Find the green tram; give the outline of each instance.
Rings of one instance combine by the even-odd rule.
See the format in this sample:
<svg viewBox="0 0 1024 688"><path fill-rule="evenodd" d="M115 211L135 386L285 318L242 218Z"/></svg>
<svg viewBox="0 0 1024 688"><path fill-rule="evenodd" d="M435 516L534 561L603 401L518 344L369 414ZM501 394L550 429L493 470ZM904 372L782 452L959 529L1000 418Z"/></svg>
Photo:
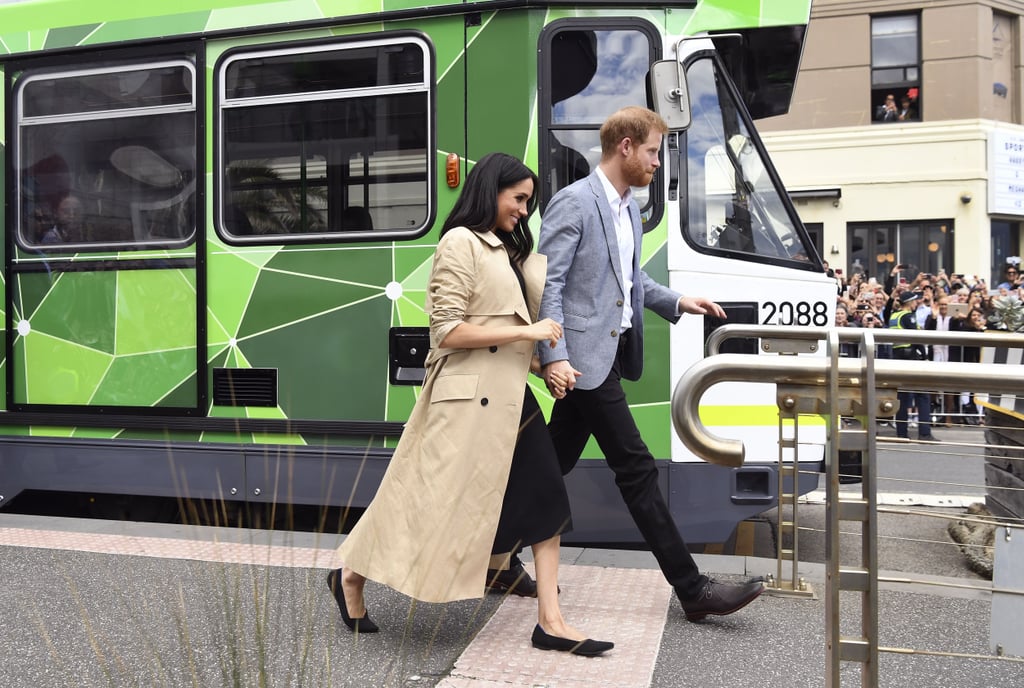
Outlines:
<svg viewBox="0 0 1024 688"><path fill-rule="evenodd" d="M788 110L810 10L810 0L577 1L507 0L432 2L421 0L157 0L23 0L0 5L0 65L4 78L3 381L0 415L0 508L27 490L227 500L233 503L363 507L371 500L418 392L427 345L424 289L439 228L474 161L492 150L516 154L540 173L541 208L557 189L588 173L599 158L598 127L607 114L626 104L654 104L675 122L651 188L641 190L647 273L686 292L708 295L727 306L732 321L825 326L833 321L834 289L754 129L754 120ZM690 454L673 434L669 399L676 379L703 354L703 341L716 324L690 315L675 327L651 317L644 379L626 388L636 416L662 468L663 490L689 541L722 542L738 522L775 504L778 419L772 385L725 383L705 394L701 419L717 433L748 440L748 463L737 470L708 465ZM641 542L603 462L591 459L568 476L576 528L567 542ZM817 466L824 428L795 458ZM539 380L532 380L539 398L552 403ZM584 457L601 459L593 443Z"/></svg>

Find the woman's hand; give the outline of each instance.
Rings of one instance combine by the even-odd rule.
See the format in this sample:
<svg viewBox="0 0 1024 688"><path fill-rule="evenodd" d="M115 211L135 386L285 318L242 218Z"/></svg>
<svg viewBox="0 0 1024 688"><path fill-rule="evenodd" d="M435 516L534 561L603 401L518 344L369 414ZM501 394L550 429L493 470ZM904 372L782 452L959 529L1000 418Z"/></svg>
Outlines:
<svg viewBox="0 0 1024 688"><path fill-rule="evenodd" d="M562 328L560 324L549 318L546 318L538 322L525 327L526 339L533 341L540 341L549 340L551 348L555 348L559 339L562 337Z"/></svg>
<svg viewBox="0 0 1024 688"><path fill-rule="evenodd" d="M561 360L552 362L543 367L543 376L548 389L554 398L559 399L564 398L568 392L574 388L577 378L583 374L571 366L567 360Z"/></svg>

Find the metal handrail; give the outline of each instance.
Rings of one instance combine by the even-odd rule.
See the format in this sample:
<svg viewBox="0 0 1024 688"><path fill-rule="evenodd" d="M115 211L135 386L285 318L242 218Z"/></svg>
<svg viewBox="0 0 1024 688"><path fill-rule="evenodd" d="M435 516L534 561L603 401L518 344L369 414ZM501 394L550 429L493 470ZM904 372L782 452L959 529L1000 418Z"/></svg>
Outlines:
<svg viewBox="0 0 1024 688"><path fill-rule="evenodd" d="M802 341L825 341L831 331L836 331L840 342L859 342L866 331L871 332L876 343L886 344L893 343L931 344L965 346L995 346L1007 348L1024 348L1024 334L995 330L989 330L980 332L964 331L909 330L877 328L837 327L813 327L735 324L726 324L714 330L708 337L705 347L707 355L717 355L722 343L730 339L755 337L769 339L786 339Z"/></svg>
<svg viewBox="0 0 1024 688"><path fill-rule="evenodd" d="M825 385L831 371L829 358L819 356L765 356L736 353L719 353L697 361L680 378L672 395L672 422L680 439L696 455L709 463L734 468L743 465L744 449L741 441L715 435L700 420L700 398L713 385L724 382L759 382L794 385ZM1007 374L1007 365L998 363L971 363L944 361L938 368L933 361L880 358L873 361L877 387L893 389L934 385L995 393L1012 393L1024 390L1024 380ZM775 339L793 338L808 341L836 336L841 341L860 341L868 331L875 343L938 343L1024 347L1024 336L1010 333L952 333L927 331L873 330L834 328L806 329L740 325L723 327L708 338L709 349L717 350L720 343L731 337L768 337ZM840 387L859 387L863 369L858 358L840 358L836 361ZM891 408L886 408L881 415L888 416Z"/></svg>

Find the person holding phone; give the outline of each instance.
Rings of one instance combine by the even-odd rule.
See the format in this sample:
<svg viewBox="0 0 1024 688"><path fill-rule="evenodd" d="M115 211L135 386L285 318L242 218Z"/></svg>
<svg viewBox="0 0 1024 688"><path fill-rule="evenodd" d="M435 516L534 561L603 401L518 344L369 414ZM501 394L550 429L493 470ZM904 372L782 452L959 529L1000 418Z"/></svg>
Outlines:
<svg viewBox="0 0 1024 688"><path fill-rule="evenodd" d="M875 119L884 122L897 122L899 117L899 112L894 94L888 94L882 104L876 108Z"/></svg>

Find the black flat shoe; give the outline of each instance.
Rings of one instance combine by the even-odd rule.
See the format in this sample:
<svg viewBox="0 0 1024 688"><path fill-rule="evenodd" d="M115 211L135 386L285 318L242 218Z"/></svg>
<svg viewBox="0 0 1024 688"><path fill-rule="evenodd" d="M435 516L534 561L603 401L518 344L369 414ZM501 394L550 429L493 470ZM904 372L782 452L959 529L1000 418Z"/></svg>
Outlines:
<svg viewBox="0 0 1024 688"><path fill-rule="evenodd" d="M507 570L498 570L488 569L487 574L487 591L504 592L522 597L537 598L537 586L535 581L524 568L521 563L517 563Z"/></svg>
<svg viewBox="0 0 1024 688"><path fill-rule="evenodd" d="M549 635L537 624L532 635L532 643L533 647L543 650L563 651L582 656L591 657L598 656L615 647L612 642L587 639L580 641Z"/></svg>
<svg viewBox="0 0 1024 688"><path fill-rule="evenodd" d="M343 590L340 581L340 569L335 569L328 573L327 582L341 613L345 625L354 633L377 633L380 629L370 618L367 611L363 616L358 618L353 618L349 616Z"/></svg>

